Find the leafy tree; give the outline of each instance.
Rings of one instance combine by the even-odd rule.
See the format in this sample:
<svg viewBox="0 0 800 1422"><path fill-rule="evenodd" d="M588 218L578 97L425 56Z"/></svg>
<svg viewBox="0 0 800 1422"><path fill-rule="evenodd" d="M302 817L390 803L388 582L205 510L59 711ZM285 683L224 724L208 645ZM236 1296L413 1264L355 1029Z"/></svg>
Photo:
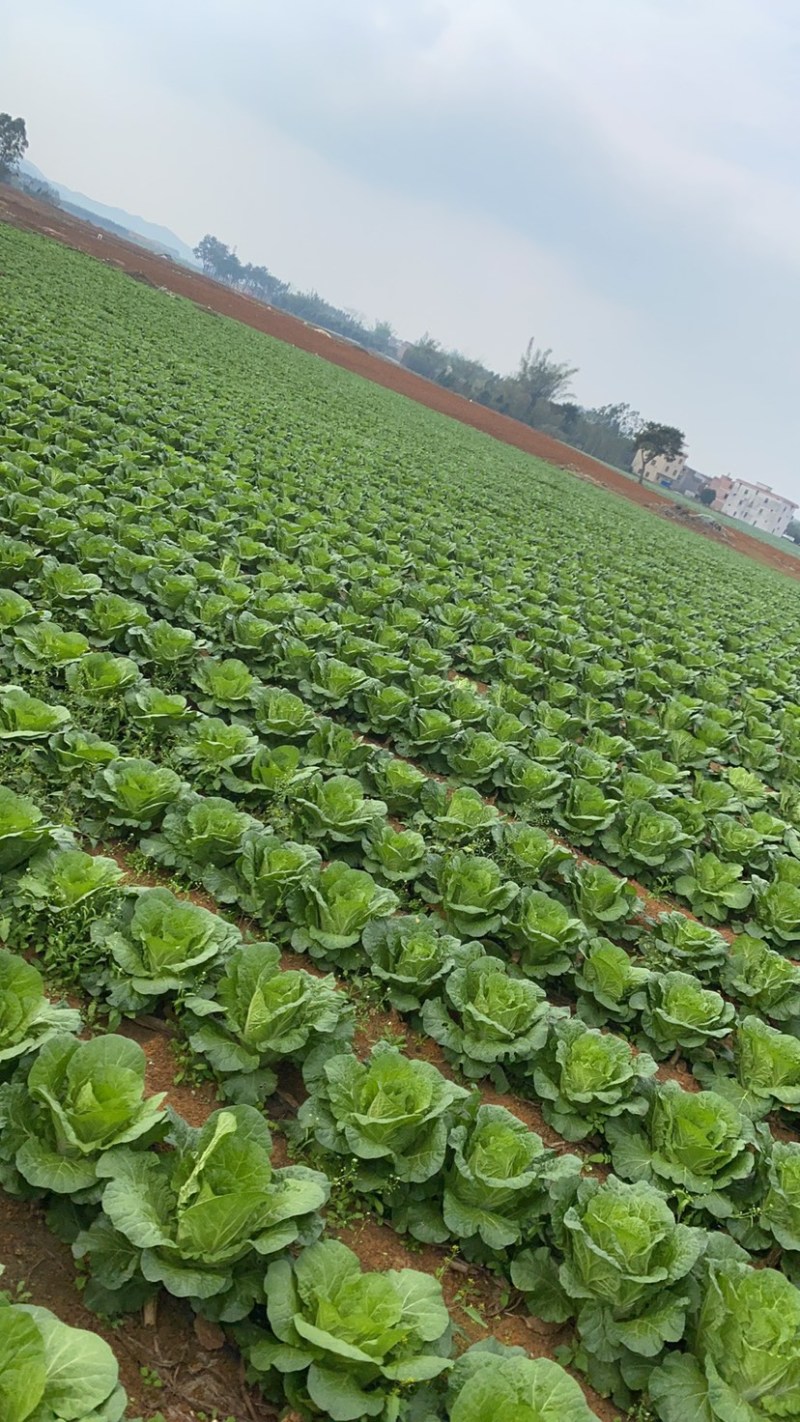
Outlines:
<svg viewBox="0 0 800 1422"><path fill-rule="evenodd" d="M385 353L393 350L396 340L396 336L392 326L388 321L376 321L370 334L371 338L370 344L376 349Z"/></svg>
<svg viewBox="0 0 800 1422"><path fill-rule="evenodd" d="M9 113L3 112L0 116L0 180L4 180L16 171L28 146L25 121L21 117L13 118Z"/></svg>
<svg viewBox="0 0 800 1422"><path fill-rule="evenodd" d="M265 302L273 303L289 290L288 284L275 277L265 266L248 263L241 266L239 280L239 285L243 287L246 292Z"/></svg>
<svg viewBox="0 0 800 1422"><path fill-rule="evenodd" d="M795 544L800 545L800 521L794 518L789 524L786 530L786 534Z"/></svg>
<svg viewBox="0 0 800 1422"><path fill-rule="evenodd" d="M642 464L639 474L639 482L643 483L645 471L648 464L662 455L670 459L676 459L685 454L685 436L678 428L649 420L636 435L634 447L634 454L641 452L643 456Z"/></svg>
<svg viewBox="0 0 800 1422"><path fill-rule="evenodd" d="M710 487L705 487L698 493L698 501L706 507L711 507L715 500L716 496L716 491Z"/></svg>
<svg viewBox="0 0 800 1422"><path fill-rule="evenodd" d="M441 378L447 367L447 356L439 342L426 333L418 341L408 347L403 355L402 364L414 372L432 380L443 383Z"/></svg>
<svg viewBox="0 0 800 1422"><path fill-rule="evenodd" d="M518 373L511 383L523 407L532 407L540 400L553 401L567 393L572 378L578 369L553 360L551 349L534 348L534 340L532 336L521 359Z"/></svg>
<svg viewBox="0 0 800 1422"><path fill-rule="evenodd" d="M627 439L635 439L642 426L642 419L638 412L633 410L627 403L622 402L586 410L583 413L587 419Z"/></svg>
<svg viewBox="0 0 800 1422"><path fill-rule="evenodd" d="M641 416L625 402L587 409L579 409L579 417L566 435L569 441L587 453L605 462L621 468L628 468L633 458L635 438L642 424Z"/></svg>
<svg viewBox="0 0 800 1422"><path fill-rule="evenodd" d="M367 345L371 343L370 333L357 318L329 303L315 291L307 292L298 292L287 289L280 302L282 308L310 323L321 327L358 344Z"/></svg>
<svg viewBox="0 0 800 1422"><path fill-rule="evenodd" d="M204 271L218 279L235 284L241 277L242 267L236 254L223 242L211 234L206 234L194 249L194 254L202 264Z"/></svg>

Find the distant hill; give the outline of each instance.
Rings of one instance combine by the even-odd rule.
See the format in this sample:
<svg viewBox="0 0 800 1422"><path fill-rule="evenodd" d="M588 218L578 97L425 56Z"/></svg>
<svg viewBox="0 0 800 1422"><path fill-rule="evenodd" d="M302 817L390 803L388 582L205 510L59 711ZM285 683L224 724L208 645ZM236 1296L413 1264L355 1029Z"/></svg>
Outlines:
<svg viewBox="0 0 800 1422"><path fill-rule="evenodd" d="M31 162L24 160L20 166L22 172L28 176L46 182L55 189L70 208L81 210L89 215L94 215L133 235L138 235L159 248L193 266L198 265L190 246L169 229L122 209L104 204L86 195L71 189L45 174Z"/></svg>

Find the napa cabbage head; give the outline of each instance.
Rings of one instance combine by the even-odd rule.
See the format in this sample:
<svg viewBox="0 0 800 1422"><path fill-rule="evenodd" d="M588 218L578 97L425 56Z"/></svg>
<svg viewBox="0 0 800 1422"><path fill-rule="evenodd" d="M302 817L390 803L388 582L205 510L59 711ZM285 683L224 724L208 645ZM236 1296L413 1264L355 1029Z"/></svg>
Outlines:
<svg viewBox="0 0 800 1422"><path fill-rule="evenodd" d="M301 1064L312 1050L322 1045L343 1047L353 1034L353 1010L347 995L338 990L332 976L318 977L301 970L282 968L280 949L273 943L252 943L241 946L231 956L221 977L202 994L188 994L183 1003L184 1021L192 1049L208 1062L220 1080L224 1095L230 1100L258 1105L275 1090L277 1082L274 1066L280 1062Z"/></svg>
<svg viewBox="0 0 800 1422"><path fill-rule="evenodd" d="M591 1410L580 1386L559 1364L547 1358L532 1358L521 1348L507 1348L492 1339L472 1346L458 1359L449 1376L445 1416L452 1422L535 1422L590 1422L597 1417Z"/></svg>
<svg viewBox="0 0 800 1422"><path fill-rule="evenodd" d="M359 1178L378 1189L391 1176L407 1184L419 1184L433 1177L443 1166L449 1126L453 1123L454 1108L468 1096L466 1090L444 1077L432 1064L404 1056L397 1048L378 1042L365 1062L347 1052L330 1057L311 1075L309 1099L301 1106L297 1119L299 1133L312 1134L324 1149L355 1157L363 1163Z"/></svg>
<svg viewBox="0 0 800 1422"><path fill-rule="evenodd" d="M25 1078L3 1088L0 1116L3 1125L0 1164L5 1160L4 1185L26 1194L25 1187L80 1198L96 1198L97 1167L105 1151L126 1142L148 1143L164 1134L163 1094L145 1095L145 1053L136 1042L111 1034L82 1041L71 1035L55 1036L42 1045Z"/></svg>
<svg viewBox="0 0 800 1422"><path fill-rule="evenodd" d="M651 1377L648 1390L664 1422L685 1422L686 1417L702 1416L712 1422L727 1422L734 1418L749 1422L761 1422L800 1415L800 1293L781 1272L771 1269L756 1269L736 1258L709 1263L701 1306L688 1339L688 1352L672 1354Z"/></svg>
<svg viewBox="0 0 800 1422"><path fill-rule="evenodd" d="M402 915L372 921L366 927L362 936L362 943L372 976L384 985L389 1000L399 1012L417 1012L427 997L438 992L443 980L456 964L461 952L461 941L444 931L444 926L437 915Z"/></svg>
<svg viewBox="0 0 800 1422"><path fill-rule="evenodd" d="M442 1001L432 998L424 1003L422 1017L424 1030L444 1047L445 1055L473 1080L490 1074L499 1081L507 1068L523 1076L531 1074L533 1057L545 1042L552 1012L542 988L530 979L513 976L502 961L473 948L471 955L457 965L447 978Z"/></svg>
<svg viewBox="0 0 800 1422"><path fill-rule="evenodd" d="M615 1171L626 1179L645 1180L673 1190L682 1190L692 1197L696 1207L705 1209L718 1218L728 1218L736 1209L727 1192L733 1183L752 1177L756 1161L755 1140L752 1126L733 1103L713 1091L687 1091L673 1080L658 1083L649 1094L647 1114L641 1122L627 1121L609 1123L607 1132Z"/></svg>
<svg viewBox="0 0 800 1422"><path fill-rule="evenodd" d="M621 1362L632 1355L656 1360L667 1342L677 1342L682 1336L691 1297L686 1281L706 1248L706 1233L677 1222L662 1192L645 1183L627 1184L611 1175L604 1183L589 1178L569 1184L555 1210L556 1273L548 1249L522 1251L512 1266L512 1280L530 1298L532 1308L545 1318L564 1319L576 1315L578 1332L588 1354L601 1363Z"/></svg>
<svg viewBox="0 0 800 1422"><path fill-rule="evenodd" d="M439 1282L428 1274L409 1269L364 1272L357 1256L340 1241L329 1238L306 1249L297 1260L280 1260L270 1265L266 1280L268 1329L246 1348L249 1364L268 1389L276 1387L303 1416L326 1416L337 1422L362 1422L367 1417L389 1422L398 1417L398 1396L412 1396L417 1386L449 1369L450 1322Z"/></svg>
<svg viewBox="0 0 800 1422"><path fill-rule="evenodd" d="M577 1017L555 1019L550 1026L547 1042L536 1057L533 1072L534 1089L541 1100L544 1117L567 1140L580 1140L598 1130L602 1131L610 1117L645 1114L647 1101L641 1090L642 1083L656 1072L656 1062L645 1052L635 1053L624 1038L589 1027Z"/></svg>
<svg viewBox="0 0 800 1422"><path fill-rule="evenodd" d="M574 978L578 993L578 1013L590 1026L603 1026L609 1021L624 1023L632 1021L638 1014L631 1000L646 984L651 972L643 963L634 961L622 947L600 936L583 946Z"/></svg>
<svg viewBox="0 0 800 1422"><path fill-rule="evenodd" d="M648 1046L657 1057L666 1057L679 1048L691 1052L707 1044L711 1046L726 1037L732 1030L736 1016L735 1008L717 992L705 987L690 973L675 971L651 976L641 992L634 996L632 1005L640 1009L643 1032Z"/></svg>
<svg viewBox="0 0 800 1422"><path fill-rule="evenodd" d="M0 949L0 1080L27 1055L36 1052L52 1037L78 1031L82 1022L79 1010L53 1004L45 994L43 979L37 968L20 956L5 949Z"/></svg>
<svg viewBox="0 0 800 1422"><path fill-rule="evenodd" d="M129 894L118 917L97 920L92 926L91 937L97 949L100 963L100 982L110 1004L125 1012L137 1012L154 999L194 988L217 962L223 962L240 941L239 931L220 916L190 901L179 899L165 888L136 890Z"/></svg>
<svg viewBox="0 0 800 1422"><path fill-rule="evenodd" d="M74 1254L90 1261L91 1273L85 1296L112 1314L134 1308L162 1287L175 1297L187 1299L196 1313L222 1322L235 1322L246 1316L263 1296L264 1260L294 1246L310 1244L322 1230L320 1211L329 1196L329 1182L323 1174L300 1165L273 1167L271 1134L260 1112L245 1104L214 1111L201 1128L192 1128L178 1116L172 1116L168 1141L172 1149L162 1153L117 1149L106 1153L97 1167L102 1186L102 1215L76 1239Z"/></svg>
<svg viewBox="0 0 800 1422"><path fill-rule="evenodd" d="M296 926L292 936L292 944L298 951L309 951L313 957L345 970L359 962L360 954L355 951L344 956L346 950L355 949L368 922L392 915L399 901L392 890L379 886L368 873L351 868L341 861L334 861L326 867L305 878L289 894L286 903L289 918Z"/></svg>
<svg viewBox="0 0 800 1422"><path fill-rule="evenodd" d="M436 885L429 897L440 902L446 918L453 931L461 937L480 938L496 933L503 923L505 914L519 892L518 884L504 878L497 864L490 859L460 851L455 851L431 860L431 872Z"/></svg>

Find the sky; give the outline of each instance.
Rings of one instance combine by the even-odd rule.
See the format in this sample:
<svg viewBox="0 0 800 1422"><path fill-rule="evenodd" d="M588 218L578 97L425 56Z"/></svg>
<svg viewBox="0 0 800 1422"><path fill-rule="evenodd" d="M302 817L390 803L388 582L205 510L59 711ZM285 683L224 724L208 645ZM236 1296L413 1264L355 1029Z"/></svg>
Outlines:
<svg viewBox="0 0 800 1422"><path fill-rule="evenodd" d="M407 340L427 333L502 372L513 370L530 336L578 369L572 391L585 406L626 401L646 417L679 425L686 433L690 463L705 472L760 479L800 502L800 11L797 0L340 0L141 0L111 5L105 0L0 0L0 108L26 118L32 162L62 184L170 227L192 245L208 230L238 249L238 255L371 320L386 319Z"/></svg>

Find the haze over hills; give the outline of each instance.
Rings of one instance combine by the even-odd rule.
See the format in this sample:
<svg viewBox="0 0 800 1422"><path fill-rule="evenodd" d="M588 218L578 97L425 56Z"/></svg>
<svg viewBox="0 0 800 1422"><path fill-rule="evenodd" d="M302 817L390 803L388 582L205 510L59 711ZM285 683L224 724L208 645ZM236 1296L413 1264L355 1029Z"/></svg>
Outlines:
<svg viewBox="0 0 800 1422"><path fill-rule="evenodd" d="M47 183L56 190L64 201L115 224L126 230L139 235L172 251L183 261L195 266L199 265L190 246L170 229L122 209L102 203L84 194L71 189L45 174L32 162L24 159L20 166L21 171L28 176Z"/></svg>

